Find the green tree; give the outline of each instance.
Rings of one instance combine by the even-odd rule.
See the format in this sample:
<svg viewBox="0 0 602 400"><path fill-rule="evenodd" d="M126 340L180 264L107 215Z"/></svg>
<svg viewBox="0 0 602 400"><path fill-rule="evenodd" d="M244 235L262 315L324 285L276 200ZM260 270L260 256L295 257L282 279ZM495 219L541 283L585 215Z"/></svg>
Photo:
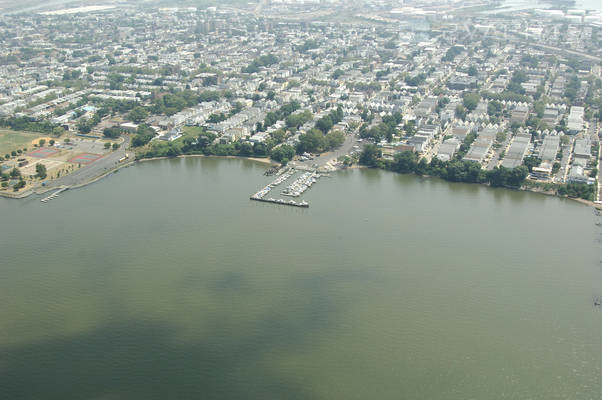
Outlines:
<svg viewBox="0 0 602 400"><path fill-rule="evenodd" d="M394 171L402 173L407 173L414 172L416 168L418 161L418 156L415 152L411 151L404 151L399 153L395 154L393 163L392 167Z"/></svg>
<svg viewBox="0 0 602 400"><path fill-rule="evenodd" d="M140 106L136 106L129 112L128 117L129 119L135 123L140 123L144 121L148 116L148 114L147 110Z"/></svg>
<svg viewBox="0 0 602 400"><path fill-rule="evenodd" d="M364 147L360 155L359 161L361 165L365 165L367 166L374 167L378 165L379 161L382 156L382 152L380 148L373 144L368 144L364 146Z"/></svg>
<svg viewBox="0 0 602 400"><path fill-rule="evenodd" d="M343 144L345 140L345 136L343 132L336 130L327 134L325 138L325 144L326 148L331 150L335 149L339 147Z"/></svg>
<svg viewBox="0 0 602 400"><path fill-rule="evenodd" d="M41 179L45 179L47 176L47 170L44 164L39 163L37 164L36 165L36 170L37 176Z"/></svg>
<svg viewBox="0 0 602 400"><path fill-rule="evenodd" d="M470 112L476 109L480 99L480 95L477 93L466 93L463 98L463 104L466 109Z"/></svg>
<svg viewBox="0 0 602 400"><path fill-rule="evenodd" d="M456 107L455 112L455 116L460 119L465 120L467 115L467 111L465 107L461 104L458 104Z"/></svg>
<svg viewBox="0 0 602 400"><path fill-rule="evenodd" d="M21 173L20 170L15 167L15 168L12 169L9 174L11 178L16 178L21 177Z"/></svg>
<svg viewBox="0 0 602 400"><path fill-rule="evenodd" d="M105 138L110 138L112 139L117 138L120 136L121 132L119 128L117 127L112 127L110 128L105 128L103 131L103 136L107 137Z"/></svg>
<svg viewBox="0 0 602 400"><path fill-rule="evenodd" d="M323 133L319 129L313 128L305 134L300 135L299 139L299 143L297 145L297 153L301 154L305 152L320 152L324 149L325 145L325 139Z"/></svg>
<svg viewBox="0 0 602 400"><path fill-rule="evenodd" d="M270 135L275 142L279 144L283 142L286 137L286 131L283 129L278 129L278 130L271 132Z"/></svg>
<svg viewBox="0 0 602 400"><path fill-rule="evenodd" d="M283 144L273 149L269 157L275 161L283 163L283 160L290 161L294 157L295 153L295 148L289 145Z"/></svg>
<svg viewBox="0 0 602 400"><path fill-rule="evenodd" d="M541 160L539 158L532 156L527 156L523 161L523 165L526 166L529 172L532 172L533 168L537 167L541 164Z"/></svg>
<svg viewBox="0 0 602 400"><path fill-rule="evenodd" d="M149 142L155 135L155 131L147 125L143 124L138 126L137 131L132 140L132 147L138 147L143 146Z"/></svg>

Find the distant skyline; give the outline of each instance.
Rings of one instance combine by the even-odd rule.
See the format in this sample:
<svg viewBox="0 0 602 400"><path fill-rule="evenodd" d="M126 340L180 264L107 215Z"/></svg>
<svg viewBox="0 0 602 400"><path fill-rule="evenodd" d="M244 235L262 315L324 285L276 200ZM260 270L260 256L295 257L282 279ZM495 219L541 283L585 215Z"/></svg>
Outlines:
<svg viewBox="0 0 602 400"><path fill-rule="evenodd" d="M0 0L0 12L25 12L30 11L34 12L43 9L51 9L63 7L70 8L91 5L100 5L113 2L109 0L93 0L84 2L71 0L24 0L20 1L12 0ZM149 3L153 5L179 5L179 4L188 6L193 5L200 6L232 4L241 4L256 3L260 0L129 0L128 2L134 4L140 4ZM501 0L510 7L523 8L547 7L545 2L534 2L531 0ZM598 0L577 0L574 8L579 8L602 11L602 3ZM411 0L406 0L402 2L407 4L418 3ZM357 0L361 2L366 0Z"/></svg>

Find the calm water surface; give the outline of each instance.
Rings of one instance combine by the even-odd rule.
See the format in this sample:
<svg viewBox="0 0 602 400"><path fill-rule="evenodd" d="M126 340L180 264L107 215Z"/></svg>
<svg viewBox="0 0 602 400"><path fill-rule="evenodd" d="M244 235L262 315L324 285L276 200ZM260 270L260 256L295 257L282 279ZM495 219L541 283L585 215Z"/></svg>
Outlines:
<svg viewBox="0 0 602 400"><path fill-rule="evenodd" d="M312 207L301 209L250 202L247 197L270 179L262 176L265 166L247 161L193 158L142 163L85 188L70 191L44 206L37 197L19 201L0 199L0 255L0 399L568 399L599 399L602 392L602 309L594 308L592 298L602 294L599 243L591 209L573 202L526 193L441 182L371 170L350 170L323 179L305 195Z"/></svg>

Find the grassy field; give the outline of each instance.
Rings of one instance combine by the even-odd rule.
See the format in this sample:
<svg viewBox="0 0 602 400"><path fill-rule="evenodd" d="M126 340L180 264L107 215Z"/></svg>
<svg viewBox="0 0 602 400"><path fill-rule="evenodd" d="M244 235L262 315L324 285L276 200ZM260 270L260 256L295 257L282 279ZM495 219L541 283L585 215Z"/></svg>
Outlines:
<svg viewBox="0 0 602 400"><path fill-rule="evenodd" d="M184 126L182 129L183 136L192 137L196 139L200 134L204 132L203 128L196 126Z"/></svg>
<svg viewBox="0 0 602 400"><path fill-rule="evenodd" d="M35 133L6 130L0 129L0 156L9 153L14 150L26 148L30 149L33 147L31 142L42 135Z"/></svg>

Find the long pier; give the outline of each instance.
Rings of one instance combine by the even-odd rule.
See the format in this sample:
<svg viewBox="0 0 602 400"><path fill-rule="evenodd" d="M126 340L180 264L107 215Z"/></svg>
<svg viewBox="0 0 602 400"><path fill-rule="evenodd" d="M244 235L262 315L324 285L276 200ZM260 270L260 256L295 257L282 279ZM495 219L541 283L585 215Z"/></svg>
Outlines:
<svg viewBox="0 0 602 400"><path fill-rule="evenodd" d="M271 198L267 199L264 198L251 196L250 199L256 201L270 203L274 204L285 205L303 208L308 208L310 203L304 202L297 203L297 202L293 200L275 199Z"/></svg>
<svg viewBox="0 0 602 400"><path fill-rule="evenodd" d="M65 187L60 189L48 196L42 199L41 198L41 202L45 203L58 197L60 193L61 193L69 189L69 187Z"/></svg>

